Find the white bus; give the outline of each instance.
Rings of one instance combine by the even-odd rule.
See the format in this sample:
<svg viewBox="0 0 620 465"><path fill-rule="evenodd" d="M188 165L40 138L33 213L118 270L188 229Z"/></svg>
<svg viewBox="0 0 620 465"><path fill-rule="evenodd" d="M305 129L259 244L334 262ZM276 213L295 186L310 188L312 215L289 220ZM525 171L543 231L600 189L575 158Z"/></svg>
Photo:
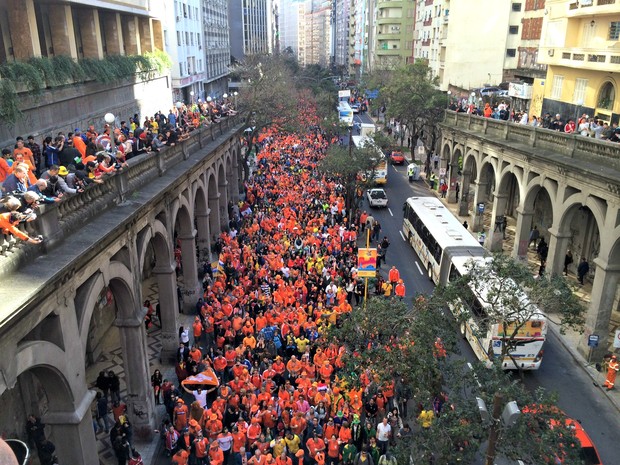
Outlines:
<svg viewBox="0 0 620 465"><path fill-rule="evenodd" d="M429 279L438 284L445 284L466 274L473 260L484 266L486 251L462 225L437 197L412 197L406 200L403 227L403 233L426 268ZM525 294L519 288L514 291L523 303L522 307L529 309L526 315L518 319L522 325L514 335L515 326L509 323L505 329L502 323L493 323L494 318L489 316L490 304L485 301L487 290L486 286L482 288L470 288L471 293L461 307L453 306L451 310L456 317L463 311L463 305L467 305L469 318L460 324L460 331L469 343L478 359L490 365L496 357L501 356L504 342L511 338L514 346L502 362L503 369L514 369L533 370L538 369L542 361L543 347L546 338L547 322L545 315L535 307L529 307Z"/></svg>
<svg viewBox="0 0 620 465"><path fill-rule="evenodd" d="M377 162L374 168L373 183L379 185L383 185L387 183L388 173L388 167L387 158L380 148L376 146L372 138L365 136L352 136L352 140L355 147L360 148L372 147L377 155ZM364 174L361 176L365 176L368 174Z"/></svg>

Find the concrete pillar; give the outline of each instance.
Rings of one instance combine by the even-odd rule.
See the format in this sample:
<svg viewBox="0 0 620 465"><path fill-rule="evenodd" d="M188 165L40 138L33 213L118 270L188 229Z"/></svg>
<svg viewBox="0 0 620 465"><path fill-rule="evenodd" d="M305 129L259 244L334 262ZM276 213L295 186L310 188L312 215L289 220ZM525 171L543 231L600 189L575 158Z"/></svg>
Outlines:
<svg viewBox="0 0 620 465"><path fill-rule="evenodd" d="M525 211L519 207L516 211L517 213L517 217L515 233L515 242L511 257L521 261L526 261L527 259L528 244L529 240L529 235L532 225L533 211Z"/></svg>
<svg viewBox="0 0 620 465"><path fill-rule="evenodd" d="M228 216L228 202L227 187L228 183L225 179L218 187L220 193L219 202L219 210L220 230L227 230L228 228L229 217Z"/></svg>
<svg viewBox="0 0 620 465"><path fill-rule="evenodd" d="M209 232L212 238L216 237L221 232L220 213L220 192L209 192L209 201L208 201L210 213L209 220Z"/></svg>
<svg viewBox="0 0 620 465"><path fill-rule="evenodd" d="M141 318L117 319L115 323L119 330L122 344L127 394L126 400L128 416L133 425L134 435L138 438L145 440L152 438L156 423L154 411L154 398L150 381L150 374L149 361L146 340L146 333L142 317Z"/></svg>
<svg viewBox="0 0 620 465"><path fill-rule="evenodd" d="M103 20L103 33L105 37L106 48L103 52L107 55L125 55L124 49L121 23L121 16L117 13L101 13Z"/></svg>
<svg viewBox="0 0 620 465"><path fill-rule="evenodd" d="M553 227L548 229L549 235L549 246L545 272L549 275L560 275L563 271L565 255L568 248L571 237L570 232L559 231Z"/></svg>
<svg viewBox="0 0 620 465"><path fill-rule="evenodd" d="M49 16L50 32L53 45L53 54L57 56L62 55L69 56L73 58L78 58L75 34L71 5L55 5L47 10Z"/></svg>
<svg viewBox="0 0 620 465"><path fill-rule="evenodd" d="M462 176L460 197L458 201L459 203L459 216L467 216L469 213L469 199L471 180L471 171L464 171Z"/></svg>
<svg viewBox="0 0 620 465"><path fill-rule="evenodd" d="M150 17L152 39L153 47L160 50L164 50L163 30L161 21L151 18Z"/></svg>
<svg viewBox="0 0 620 465"><path fill-rule="evenodd" d="M178 237L181 247L181 255L183 271L183 276L184 288L183 299L184 309L190 312L195 306L198 299L202 295L197 273L196 246L196 231L192 230L190 234L182 235Z"/></svg>
<svg viewBox="0 0 620 465"><path fill-rule="evenodd" d="M210 224L210 212L196 214L197 228L197 243L201 259L210 262L212 261L211 256L211 247Z"/></svg>
<svg viewBox="0 0 620 465"><path fill-rule="evenodd" d="M615 264L611 265L599 257L593 260L596 267L595 275L592 287L591 300L586 317L585 331L580 340L578 350L587 358L592 361L600 361L608 351L609 345L609 326L617 288L620 281L620 265ZM592 349L591 356L588 344L588 337L593 334L597 334L600 337L598 347Z"/></svg>
<svg viewBox="0 0 620 465"><path fill-rule="evenodd" d="M84 396L77 402L73 411L63 412L50 412L43 417L42 421L52 427L52 441L56 447L55 453L62 463L93 465L99 465L99 457L97 453L97 446L92 422L91 405L95 396L95 391L86 391Z"/></svg>
<svg viewBox="0 0 620 465"><path fill-rule="evenodd" d="M162 345L160 358L163 362L174 358L179 344L178 333L179 324L178 319L179 311L178 306L176 274L174 266L170 264L166 266L157 266L153 269L153 273L156 277L158 286L159 298L159 302L161 310L161 343Z"/></svg>
<svg viewBox="0 0 620 465"><path fill-rule="evenodd" d="M140 43L138 19L136 16L122 16L122 34L123 36L125 55L139 55L141 52L140 47L141 47Z"/></svg>
<svg viewBox="0 0 620 465"><path fill-rule="evenodd" d="M153 41L150 18L139 17L137 18L138 24L138 32L139 36L141 53L151 52L154 50Z"/></svg>
<svg viewBox="0 0 620 465"><path fill-rule="evenodd" d="M487 182L474 182L475 187L474 200L473 210L471 214L471 219L470 223L472 227L472 232L480 232L483 228L483 214L478 214L478 203L486 203L487 198L487 194L486 192L488 184Z"/></svg>
<svg viewBox="0 0 620 465"><path fill-rule="evenodd" d="M9 24L15 26L11 28L11 44L13 51L13 56L16 60L25 61L31 57L41 57L41 51L35 11L33 0L8 0L8 4L6 10Z"/></svg>
<svg viewBox="0 0 620 465"><path fill-rule="evenodd" d="M80 31L82 48L81 55L85 58L91 58L100 59L104 58L100 18L98 9L77 9L77 18L81 26Z"/></svg>
<svg viewBox="0 0 620 465"><path fill-rule="evenodd" d="M504 194L495 194L493 202L491 220L489 231L486 237L485 247L492 252L499 252L503 250L503 233L501 225L496 225L496 220L503 215L505 215L508 195Z"/></svg>
<svg viewBox="0 0 620 465"><path fill-rule="evenodd" d="M458 181L458 174L459 168L458 163L450 164L449 175L449 179L448 192L447 197L448 203L457 203L456 185Z"/></svg>

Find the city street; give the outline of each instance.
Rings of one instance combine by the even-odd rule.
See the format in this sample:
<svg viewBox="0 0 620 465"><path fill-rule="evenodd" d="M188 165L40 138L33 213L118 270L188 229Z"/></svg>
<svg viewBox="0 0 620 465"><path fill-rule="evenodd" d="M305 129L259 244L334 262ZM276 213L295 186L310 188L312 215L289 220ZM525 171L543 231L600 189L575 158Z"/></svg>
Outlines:
<svg viewBox="0 0 620 465"><path fill-rule="evenodd" d="M561 342L554 333L549 332L545 348L545 356L540 370L526 373L525 382L528 388L532 390L541 387L559 394L559 407L571 417L580 421L593 440L598 449L604 464L616 464L618 447L620 440L620 421L617 410L607 398L602 390L594 385L591 378L563 347ZM383 210L373 209L372 214L382 225L382 236L387 235L391 243L387 256L387 265L382 266L385 273L393 264L399 269L405 282L408 297L417 292L430 293L435 285L427 279L421 264L413 250L401 235L403 217L402 212L402 205L406 198L415 195L425 196L434 195L422 180L409 183L406 176L406 166L397 167L390 165L389 170L388 182L385 188L389 199L389 208ZM461 345L462 352L470 361L476 359L468 344L463 341ZM604 374L600 373L600 385L604 380ZM363 208L370 212L366 203Z"/></svg>

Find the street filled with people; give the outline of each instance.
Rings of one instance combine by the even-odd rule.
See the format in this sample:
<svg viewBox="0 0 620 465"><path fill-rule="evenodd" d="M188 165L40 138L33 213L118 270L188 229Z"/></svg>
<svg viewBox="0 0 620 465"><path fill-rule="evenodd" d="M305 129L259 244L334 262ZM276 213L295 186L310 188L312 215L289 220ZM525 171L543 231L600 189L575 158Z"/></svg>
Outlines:
<svg viewBox="0 0 620 465"><path fill-rule="evenodd" d="M318 120L307 105L302 116L309 133L298 136L267 129L260 135L256 169L245 185L245 199L234 211L230 231L221 234L216 245L220 266L206 277L204 296L197 304L193 328L180 328L176 370L177 379L162 379L160 373L153 373L155 403L163 402L168 414L161 429L166 452L173 464L249 465L337 465L395 465L396 459L391 453L396 443L411 436L413 427L430 427L438 411L413 412L407 408L408 393L397 379L382 382L360 366L361 386L346 385L340 373L346 348L326 339L326 330L363 302L363 288L357 274L358 225L373 228L367 216L350 221L339 182L318 170L319 162L332 142L316 126ZM392 279L399 288L398 297L404 296L404 288L397 269L390 270L388 285L379 288L384 296L392 298ZM203 385L187 383L187 377L212 372L218 377Z"/></svg>

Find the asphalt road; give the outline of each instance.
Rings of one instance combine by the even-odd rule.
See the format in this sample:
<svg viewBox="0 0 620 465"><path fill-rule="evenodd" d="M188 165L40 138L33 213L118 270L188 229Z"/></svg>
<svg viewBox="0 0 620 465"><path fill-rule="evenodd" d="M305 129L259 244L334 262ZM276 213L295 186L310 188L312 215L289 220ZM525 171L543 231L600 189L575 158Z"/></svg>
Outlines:
<svg viewBox="0 0 620 465"><path fill-rule="evenodd" d="M620 465L618 454L620 450L620 413L609 401L602 390L594 384L591 378L563 347L557 336L550 332L545 347L545 358L539 371L525 373L525 385L532 390L542 387L551 392L557 392L559 396L559 407L571 417L580 421L594 442L605 465ZM387 255L387 264L382 267L385 272L394 264L398 268L406 286L408 296L418 293L431 293L435 285L426 277L425 271L416 254L401 234L403 217L402 206L406 198L415 195L429 196L429 190L422 181L409 182L406 176L406 166L389 166L388 183L385 188L389 201L388 209L372 209L372 214L382 225L382 236L387 235L391 243ZM463 342L461 349L467 359L472 361L476 358L468 345ZM598 384L604 383L604 374L600 373ZM366 201L363 208L369 211Z"/></svg>

